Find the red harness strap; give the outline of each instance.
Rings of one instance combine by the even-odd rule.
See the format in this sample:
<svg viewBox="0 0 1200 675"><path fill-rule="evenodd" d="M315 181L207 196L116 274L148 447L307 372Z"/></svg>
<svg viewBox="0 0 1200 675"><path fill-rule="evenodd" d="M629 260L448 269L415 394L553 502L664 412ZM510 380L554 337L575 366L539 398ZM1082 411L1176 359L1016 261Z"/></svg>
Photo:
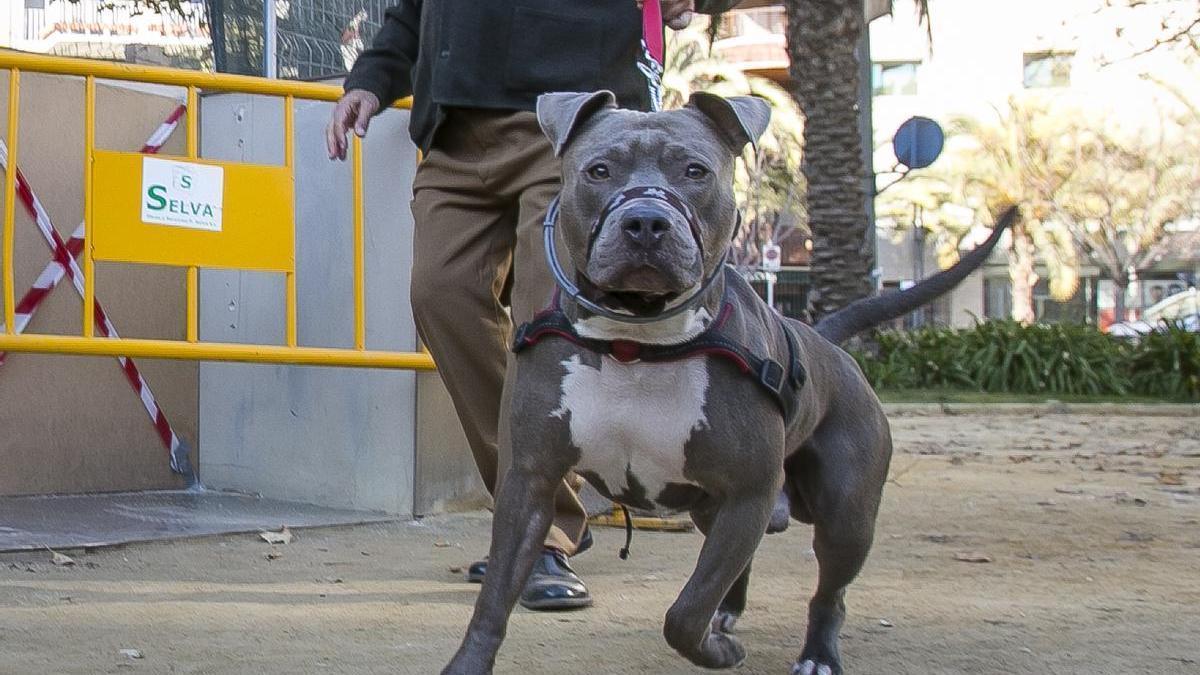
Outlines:
<svg viewBox="0 0 1200 675"><path fill-rule="evenodd" d="M517 329L512 348L514 354L534 346L544 338L553 337L564 339L584 349L626 363L639 362L666 362L705 356L729 360L744 374L753 378L777 403L786 422L791 420L798 406L798 394L804 383L806 374L798 358L798 345L791 329L782 320L780 325L788 343L789 361L787 370L776 360L757 356L742 344L728 336L723 329L735 310L732 303L724 302L717 319L704 331L688 341L673 345L646 344L628 340L604 340L580 336L561 308L556 294L551 306Z"/></svg>

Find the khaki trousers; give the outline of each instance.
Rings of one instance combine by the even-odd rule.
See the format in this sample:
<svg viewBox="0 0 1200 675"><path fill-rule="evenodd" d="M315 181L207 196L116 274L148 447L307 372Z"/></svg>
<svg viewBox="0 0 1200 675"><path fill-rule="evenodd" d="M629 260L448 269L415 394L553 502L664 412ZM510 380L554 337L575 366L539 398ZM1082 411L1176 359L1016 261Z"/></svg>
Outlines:
<svg viewBox="0 0 1200 675"><path fill-rule="evenodd" d="M478 470L492 495L511 458L497 446L502 395L514 320L519 325L548 304L554 285L543 255L541 227L546 208L561 187L560 165L532 112L452 110L437 132L433 145L416 172L412 209L415 225L411 298L418 333L437 363L471 447ZM556 494L555 519L545 544L574 554L586 525L586 514L575 489L565 481ZM504 305L511 306L511 321Z"/></svg>

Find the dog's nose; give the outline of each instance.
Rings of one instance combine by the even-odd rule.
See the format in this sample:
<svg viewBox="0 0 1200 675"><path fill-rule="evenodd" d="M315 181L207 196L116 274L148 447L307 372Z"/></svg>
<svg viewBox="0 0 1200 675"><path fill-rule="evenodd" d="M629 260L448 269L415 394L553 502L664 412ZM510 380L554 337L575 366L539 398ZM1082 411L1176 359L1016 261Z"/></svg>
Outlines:
<svg viewBox="0 0 1200 675"><path fill-rule="evenodd" d="M658 210L647 208L634 208L625 213L621 218L620 225L623 232L639 247L649 249L657 247L667 236L671 228L671 223L668 217Z"/></svg>

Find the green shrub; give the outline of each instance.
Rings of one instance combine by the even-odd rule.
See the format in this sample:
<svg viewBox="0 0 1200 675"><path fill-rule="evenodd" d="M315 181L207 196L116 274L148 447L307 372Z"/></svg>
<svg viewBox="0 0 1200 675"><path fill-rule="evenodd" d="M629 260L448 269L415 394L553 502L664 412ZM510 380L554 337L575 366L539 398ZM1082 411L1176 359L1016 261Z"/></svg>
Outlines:
<svg viewBox="0 0 1200 675"><path fill-rule="evenodd" d="M1128 389L1128 380L1122 371L1122 344L1088 326L1061 324L1024 326L1011 320L977 324L976 329L960 332L967 345L964 354L972 380L979 389L990 392L1080 394L1124 394Z"/></svg>
<svg viewBox="0 0 1200 675"><path fill-rule="evenodd" d="M1200 400L1200 335L1175 327L1131 343L1110 337L1089 326L1064 324L1026 326L1010 321L981 322L971 329L924 328L912 331L880 331L874 335L875 350L853 353L872 385L881 389L920 389L941 388L1015 394L1058 394L1108 396L1135 393L1164 398Z"/></svg>
<svg viewBox="0 0 1200 675"><path fill-rule="evenodd" d="M1129 366L1134 390L1139 393L1166 398L1200 400L1200 334L1187 331L1177 324L1165 326L1163 332L1156 332L1144 337L1133 351Z"/></svg>

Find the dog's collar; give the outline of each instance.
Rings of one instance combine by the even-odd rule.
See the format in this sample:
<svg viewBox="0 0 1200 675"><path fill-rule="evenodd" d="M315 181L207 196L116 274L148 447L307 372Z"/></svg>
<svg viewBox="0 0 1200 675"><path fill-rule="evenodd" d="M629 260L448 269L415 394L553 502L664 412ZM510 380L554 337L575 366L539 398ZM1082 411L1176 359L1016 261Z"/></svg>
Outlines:
<svg viewBox="0 0 1200 675"><path fill-rule="evenodd" d="M512 347L513 353L519 353L546 338L561 338L587 350L623 363L645 362L654 363L674 361L703 356L722 358L732 363L745 375L752 378L777 404L786 422L790 422L798 409L798 395L806 379L806 373L800 361L797 339L785 322L780 320L779 325L786 339L788 354L786 366L771 358L759 356L726 333L725 327L735 310L734 304L723 298L717 318L701 333L683 343L668 345L639 343L631 340L605 340L581 336L560 305L561 295L556 291L551 305L516 330Z"/></svg>
<svg viewBox="0 0 1200 675"><path fill-rule="evenodd" d="M725 270L728 251L723 252L721 258L711 274L692 295L661 312L652 316L637 316L614 311L586 298L576 284L569 279L559 263L556 246L555 232L559 210L560 197L556 196L549 205L543 224L544 253L547 261L560 291L589 313L617 322L633 324L647 324L659 322L674 317L700 304ZM638 198L655 198L671 203L666 196L668 191L655 188L634 188L641 192ZM686 205L676 197L688 221L698 245L701 241L698 226ZM612 209L606 206L605 210L594 226L589 239L589 252L592 238L596 237L607 215ZM645 194L648 189L658 191L661 195Z"/></svg>

